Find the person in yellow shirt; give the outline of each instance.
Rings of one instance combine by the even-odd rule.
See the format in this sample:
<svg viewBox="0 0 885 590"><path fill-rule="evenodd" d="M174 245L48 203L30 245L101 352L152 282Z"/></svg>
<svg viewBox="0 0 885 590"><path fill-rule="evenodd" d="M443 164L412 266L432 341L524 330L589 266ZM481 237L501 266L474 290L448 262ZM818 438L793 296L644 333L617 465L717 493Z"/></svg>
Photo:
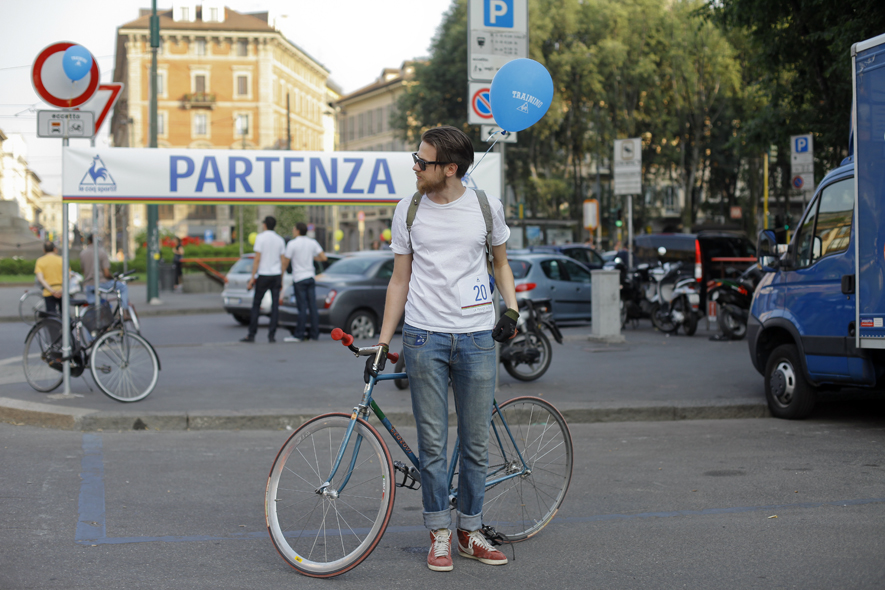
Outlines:
<svg viewBox="0 0 885 590"><path fill-rule="evenodd" d="M55 246L50 240L44 243L44 255L37 259L34 271L38 282L42 285L46 311L52 313L59 313L59 305L62 294L63 268L62 257L57 254Z"/></svg>

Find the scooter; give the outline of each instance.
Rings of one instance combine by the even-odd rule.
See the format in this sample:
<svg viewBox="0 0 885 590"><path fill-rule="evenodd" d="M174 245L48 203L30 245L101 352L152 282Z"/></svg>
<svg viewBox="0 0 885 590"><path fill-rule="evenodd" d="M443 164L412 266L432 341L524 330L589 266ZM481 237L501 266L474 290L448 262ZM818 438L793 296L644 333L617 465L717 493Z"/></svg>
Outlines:
<svg viewBox="0 0 885 590"><path fill-rule="evenodd" d="M645 299L644 286L649 280L648 273L649 265L642 264L633 269L628 269L625 260L619 256L606 263L603 268L607 270L618 270L620 274L620 313L621 329L625 328L628 322L633 322L635 326L639 319L648 318L651 306Z"/></svg>
<svg viewBox="0 0 885 590"><path fill-rule="evenodd" d="M548 370L552 357L552 349L549 338L544 334L545 329L559 345L563 343L563 336L552 316L552 302L548 299L524 300L519 300L520 315L517 325L517 334L512 339L500 344L500 361L507 373L516 379L523 381L532 381L538 379ZM405 355L401 355L395 367L395 372L405 372ZM408 379L398 379L394 381L397 388L403 390L408 388Z"/></svg>
<svg viewBox="0 0 885 590"><path fill-rule="evenodd" d="M712 280L708 282L708 297L717 303L717 325L724 336L730 339L739 340L746 336L748 316L755 288L762 276L762 270L755 264L748 268L735 280L724 279Z"/></svg>
<svg viewBox="0 0 885 590"><path fill-rule="evenodd" d="M699 306L700 297L696 289L696 280L691 277L680 277L681 262L667 263L649 270L650 281L646 287L645 294L647 300L651 302L650 316L653 324L658 330L667 333L675 333L681 325L686 335L691 336L696 332L698 320L696 310Z"/></svg>

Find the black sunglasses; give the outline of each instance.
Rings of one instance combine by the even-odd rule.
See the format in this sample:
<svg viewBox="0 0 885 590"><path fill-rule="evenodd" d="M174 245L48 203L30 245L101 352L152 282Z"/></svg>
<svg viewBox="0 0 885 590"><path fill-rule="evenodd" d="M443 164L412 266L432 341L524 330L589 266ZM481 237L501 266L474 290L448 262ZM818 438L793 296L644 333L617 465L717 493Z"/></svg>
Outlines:
<svg viewBox="0 0 885 590"><path fill-rule="evenodd" d="M417 152L412 154L414 163L418 164L422 171L426 171L427 165L446 165L451 162L434 162L426 161L418 157Z"/></svg>

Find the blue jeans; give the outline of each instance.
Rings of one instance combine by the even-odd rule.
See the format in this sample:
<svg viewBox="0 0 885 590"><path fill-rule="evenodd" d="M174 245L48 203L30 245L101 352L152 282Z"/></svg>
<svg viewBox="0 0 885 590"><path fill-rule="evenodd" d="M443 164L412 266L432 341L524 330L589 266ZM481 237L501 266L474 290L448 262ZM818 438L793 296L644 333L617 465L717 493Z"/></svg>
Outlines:
<svg viewBox="0 0 885 590"><path fill-rule="evenodd" d="M495 384L495 343L489 330L463 334L435 333L404 324L402 337L406 368L409 379L413 409L418 431L418 442L425 526L431 530L451 527L452 521L449 501L447 447L448 425L448 386L450 376L453 388L459 441L458 496L458 528L471 531L481 528L488 459L489 429Z"/></svg>
<svg viewBox="0 0 885 590"><path fill-rule="evenodd" d="M310 316L310 338L314 340L319 340L319 319L316 301L316 291L315 287L316 283L314 278L310 278L294 283L294 290L298 311L298 315L296 331L296 337L301 338L305 338L305 325L309 312Z"/></svg>
<svg viewBox="0 0 885 590"><path fill-rule="evenodd" d="M116 288L120 290L122 310L127 310L129 305L128 285L124 282L118 282ZM84 291L88 304L94 304L94 281L90 281L84 285ZM104 289L109 289L114 287L114 280L109 280L100 283L99 286Z"/></svg>

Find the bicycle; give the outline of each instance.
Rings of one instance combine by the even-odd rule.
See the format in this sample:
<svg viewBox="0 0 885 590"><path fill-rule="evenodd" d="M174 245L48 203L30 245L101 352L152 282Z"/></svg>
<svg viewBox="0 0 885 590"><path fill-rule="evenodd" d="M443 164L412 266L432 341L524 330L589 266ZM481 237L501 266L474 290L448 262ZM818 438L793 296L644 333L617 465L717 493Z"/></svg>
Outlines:
<svg viewBox="0 0 885 590"><path fill-rule="evenodd" d="M112 309L107 300L102 300L97 313L95 308L84 301L72 306L71 329L71 354L65 358L62 349L62 324L60 315L38 311L39 321L33 326L26 337L23 358L23 368L28 383L39 392L51 392L63 382L63 362L71 361L71 376L78 377L89 367L94 380L103 393L120 402L134 402L146 398L153 390L157 382L160 365L158 355L150 343L139 334L126 328L120 303L121 299L117 284L133 279L131 272L114 275L114 287L107 289L100 288L100 295L117 294L117 305Z"/></svg>
<svg viewBox="0 0 885 590"><path fill-rule="evenodd" d="M372 397L375 383L405 378L404 372L370 376L359 404L349 413L330 413L315 417L298 428L282 446L275 459L268 478L265 496L266 523L274 546L287 563L302 574L313 577L331 577L347 572L367 558L378 544L390 520L397 488L420 489L419 459ZM500 542L512 543L531 538L552 520L562 503L570 483L573 463L572 439L566 421L555 407L540 398L521 397L494 404L490 427L489 460L483 516L485 535ZM411 466L392 460L389 449L376 429L368 421L370 409L410 460ZM331 338L339 340L358 357L374 355L376 368L383 348L379 346L360 348L353 346L353 337L336 327ZM456 470L459 446L456 440L448 472L451 508L457 508ZM390 352L387 358L395 363L399 356Z"/></svg>

